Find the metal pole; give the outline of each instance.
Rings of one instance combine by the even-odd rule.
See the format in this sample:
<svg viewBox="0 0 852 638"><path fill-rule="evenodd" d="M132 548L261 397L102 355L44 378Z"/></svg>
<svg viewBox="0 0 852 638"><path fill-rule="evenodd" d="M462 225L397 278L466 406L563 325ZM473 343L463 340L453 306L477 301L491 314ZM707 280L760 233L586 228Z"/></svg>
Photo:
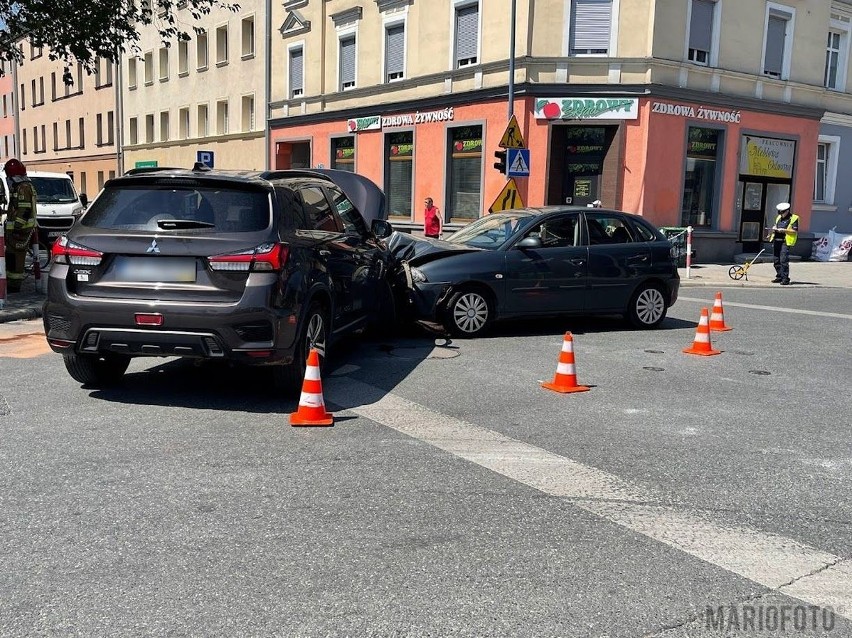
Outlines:
<svg viewBox="0 0 852 638"><path fill-rule="evenodd" d="M507 121L510 121L514 113L514 93L515 71L515 51L516 17L516 0L511 0L510 40L509 67L508 96L508 114Z"/></svg>

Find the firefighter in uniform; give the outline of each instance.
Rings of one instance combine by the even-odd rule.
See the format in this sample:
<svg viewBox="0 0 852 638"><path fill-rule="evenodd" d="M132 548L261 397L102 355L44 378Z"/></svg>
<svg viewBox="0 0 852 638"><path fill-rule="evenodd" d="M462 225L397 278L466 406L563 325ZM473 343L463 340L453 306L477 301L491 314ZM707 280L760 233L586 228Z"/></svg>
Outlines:
<svg viewBox="0 0 852 638"><path fill-rule="evenodd" d="M36 194L32 184L26 174L26 168L20 160L11 158L4 166L9 192L9 201L4 230L6 249L6 271L8 292L19 292L24 278L25 258L27 253L31 248L32 235L37 230L36 209Z"/></svg>
<svg viewBox="0 0 852 638"><path fill-rule="evenodd" d="M771 281L785 285L790 285L789 264L789 251L797 242L799 216L792 213L790 203L785 202L777 205L776 209L778 213L774 225L771 230L772 234L769 239L773 242L774 265L776 272L776 278Z"/></svg>

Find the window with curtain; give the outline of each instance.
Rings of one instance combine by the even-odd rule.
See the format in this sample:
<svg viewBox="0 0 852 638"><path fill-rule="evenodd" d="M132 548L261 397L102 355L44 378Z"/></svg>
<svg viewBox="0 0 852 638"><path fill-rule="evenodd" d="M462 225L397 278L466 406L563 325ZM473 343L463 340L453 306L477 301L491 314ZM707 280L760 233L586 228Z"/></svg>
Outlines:
<svg viewBox="0 0 852 638"><path fill-rule="evenodd" d="M478 3L455 8L455 68L460 68L478 63L478 45L479 35L478 31L479 13L479 7Z"/></svg>
<svg viewBox="0 0 852 638"><path fill-rule="evenodd" d="M294 98L302 96L304 91L303 82L303 47L290 49L289 54L289 83L290 97Z"/></svg>
<svg viewBox="0 0 852 638"><path fill-rule="evenodd" d="M826 188L828 167L829 145L825 143L819 143L817 147L816 172L815 176L813 202L824 203L826 200Z"/></svg>
<svg viewBox="0 0 852 638"><path fill-rule="evenodd" d="M462 126L449 129L449 139L450 151L448 172L449 178L447 198L449 204L447 208L451 220L472 220L480 217L481 203L482 161L482 126Z"/></svg>
<svg viewBox="0 0 852 638"><path fill-rule="evenodd" d="M404 25L400 24L386 28L385 58L386 76L386 81L390 82L404 78L404 53L405 31Z"/></svg>
<svg viewBox="0 0 852 638"><path fill-rule="evenodd" d="M356 38L354 34L340 39L340 90L343 91L351 89L355 87L356 52Z"/></svg>
<svg viewBox="0 0 852 638"><path fill-rule="evenodd" d="M688 60L697 64L705 65L709 64L714 24L713 23L715 4L715 0L692 0L689 37Z"/></svg>
<svg viewBox="0 0 852 638"><path fill-rule="evenodd" d="M612 16L612 0L573 0L572 5L570 35L570 51L571 55L596 54L608 54L609 50Z"/></svg>
<svg viewBox="0 0 852 638"><path fill-rule="evenodd" d="M839 85L838 80L838 73L840 65L842 34L835 31L829 31L827 39L824 76L824 87L832 89L838 89Z"/></svg>
<svg viewBox="0 0 852 638"><path fill-rule="evenodd" d="M792 15L779 12L771 12L768 19L765 42L764 61L763 73L771 77L783 79L785 58L787 45L787 28Z"/></svg>
<svg viewBox="0 0 852 638"><path fill-rule="evenodd" d="M402 217L409 219L412 217L413 169L414 136L412 131L389 133L385 137L386 176L385 181L385 192L387 196L389 216Z"/></svg>

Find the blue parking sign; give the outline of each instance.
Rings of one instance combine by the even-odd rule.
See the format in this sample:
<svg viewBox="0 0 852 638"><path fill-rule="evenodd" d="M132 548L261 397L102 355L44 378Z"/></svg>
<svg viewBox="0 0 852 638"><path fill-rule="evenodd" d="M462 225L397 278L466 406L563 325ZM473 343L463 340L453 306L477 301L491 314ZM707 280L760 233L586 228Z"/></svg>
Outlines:
<svg viewBox="0 0 852 638"><path fill-rule="evenodd" d="M212 169L214 166L214 151L197 151L197 157L196 161L207 166Z"/></svg>

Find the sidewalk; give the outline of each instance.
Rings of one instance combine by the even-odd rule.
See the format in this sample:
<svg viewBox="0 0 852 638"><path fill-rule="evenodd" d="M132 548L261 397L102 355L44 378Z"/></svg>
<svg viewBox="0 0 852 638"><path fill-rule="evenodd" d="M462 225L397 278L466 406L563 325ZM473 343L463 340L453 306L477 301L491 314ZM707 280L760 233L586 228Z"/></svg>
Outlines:
<svg viewBox="0 0 852 638"><path fill-rule="evenodd" d="M678 268L681 279L681 288L694 287L780 287L770 281L775 277L774 266L770 263L756 263L748 270L748 280L735 281L727 275L732 264L699 264L691 267L688 280L686 274L686 268ZM790 266L792 283L789 289L821 287L832 288L852 288L852 262L792 262ZM24 282L21 293L8 294L5 308L0 311L0 323L41 317L45 294L36 291L34 279L30 276Z"/></svg>

